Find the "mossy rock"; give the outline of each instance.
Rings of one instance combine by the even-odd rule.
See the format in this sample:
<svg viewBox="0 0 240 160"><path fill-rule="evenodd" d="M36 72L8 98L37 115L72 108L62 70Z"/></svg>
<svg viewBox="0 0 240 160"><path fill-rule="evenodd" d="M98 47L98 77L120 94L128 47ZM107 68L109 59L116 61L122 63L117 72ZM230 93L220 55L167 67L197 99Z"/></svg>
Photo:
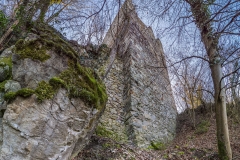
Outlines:
<svg viewBox="0 0 240 160"><path fill-rule="evenodd" d="M18 96L25 97L25 98L30 96L35 93L35 91L31 89L27 88L22 88L24 89L21 89L16 92L9 92L4 95L4 99L7 101L11 101L13 100Z"/></svg>
<svg viewBox="0 0 240 160"><path fill-rule="evenodd" d="M50 58L51 57L48 53L47 51L51 50L58 54L62 55L62 54L66 55L72 59L76 61L77 61L78 57L78 55L71 46L56 34L56 31L45 25L41 25L41 27L36 27L36 30L38 30L36 38L33 40L28 41L21 39L18 40L15 45L15 52L22 58L29 58L43 62Z"/></svg>
<svg viewBox="0 0 240 160"><path fill-rule="evenodd" d="M26 58L30 58L35 60L39 60L43 62L44 61L50 58L50 56L51 55L47 54L47 48L43 46L40 40L29 41L27 42L22 39L20 39L20 41L19 39L15 45L16 52L22 59Z"/></svg>
<svg viewBox="0 0 240 160"><path fill-rule="evenodd" d="M69 63L69 68L57 76L52 77L48 82L44 81L39 82L37 88L34 90L30 90L24 89L26 90L20 90L16 92L10 92L6 94L4 98L9 101L13 100L14 99L18 96L22 96L24 97L29 96L35 93L38 99L40 103L41 102L47 99L52 99L59 88L65 88L68 92L69 98L81 98L88 106L93 107L98 109L102 109L105 105L107 101L107 96L105 87L101 82L99 78L93 70L81 66L76 62L70 60ZM1 85L3 90L3 86L5 82Z"/></svg>
<svg viewBox="0 0 240 160"><path fill-rule="evenodd" d="M2 82L0 82L0 92L5 92L5 85L7 82L7 80L6 80Z"/></svg>
<svg viewBox="0 0 240 160"><path fill-rule="evenodd" d="M4 57L0 57L0 83L11 78L12 74L12 63L11 58Z"/></svg>
<svg viewBox="0 0 240 160"><path fill-rule="evenodd" d="M107 100L107 96L105 87L100 81L98 77L95 77L96 75L91 69L80 66L80 64L73 62L69 64L69 69L64 71L59 75L59 79L60 79L65 83L61 83L69 92L70 99L72 97L78 97L84 100L88 105L93 106L98 109L102 109L100 108L106 105Z"/></svg>
<svg viewBox="0 0 240 160"><path fill-rule="evenodd" d="M56 91L57 90L54 90L53 86L52 86L48 83L44 81L40 81L42 82L39 82L38 86L35 91L36 94L39 101L41 102L47 99L52 99Z"/></svg>
<svg viewBox="0 0 240 160"><path fill-rule="evenodd" d="M15 47L15 53L19 55L22 58L29 58L34 60L38 60L42 63L51 57L48 53L54 54L65 55L65 57L68 57L68 69L62 71L59 75L55 75L48 81L44 81L38 82L38 87L33 91L28 94L36 94L37 97L40 103L41 102L47 99L52 99L59 88L64 88L67 90L69 98L80 98L90 107L101 109L104 107L107 101L107 96L105 87L102 83L100 79L94 71L88 68L82 67L78 62L78 54L73 50L71 46L56 34L55 31L48 27L38 28L37 34L33 40L25 40L21 39L16 42ZM23 96L18 92L14 93L12 92L5 96L7 99L11 100L18 96Z"/></svg>

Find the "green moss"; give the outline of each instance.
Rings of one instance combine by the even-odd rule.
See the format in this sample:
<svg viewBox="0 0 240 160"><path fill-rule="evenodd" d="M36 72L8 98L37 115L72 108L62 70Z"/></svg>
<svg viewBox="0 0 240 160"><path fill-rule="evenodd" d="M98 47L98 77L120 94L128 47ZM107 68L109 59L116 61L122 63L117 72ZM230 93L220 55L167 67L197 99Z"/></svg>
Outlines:
<svg viewBox="0 0 240 160"><path fill-rule="evenodd" d="M18 96L24 97L28 97L36 93L38 100L41 102L46 99L50 99L54 97L53 96L56 91L57 90L54 90L52 86L48 83L44 81L40 81L42 82L39 82L38 87L37 86L36 90L31 89L27 88L23 88L19 90L16 92L8 92L4 95L4 99L7 101L11 101L15 99Z"/></svg>
<svg viewBox="0 0 240 160"><path fill-rule="evenodd" d="M186 153L182 151L179 151L178 154L180 155L184 155Z"/></svg>
<svg viewBox="0 0 240 160"><path fill-rule="evenodd" d="M50 54L49 56L46 52L48 50L53 50L57 53L59 54L63 54L67 56L76 61L77 61L78 57L78 55L70 45L62 39L55 33L57 31L54 31L48 28L49 29L45 29L46 26L42 26L42 28L38 28L38 29L40 32L40 38L39 38L36 40L27 42L22 39L18 40L16 44L15 45L17 55L18 53L21 57L22 58L29 58L39 60L43 62L44 61L50 58Z"/></svg>
<svg viewBox="0 0 240 160"><path fill-rule="evenodd" d="M69 69L66 70L60 74L59 78L63 80L66 88L68 90L70 98L71 97L79 97L83 99L87 104L93 106L98 109L102 109L100 108L106 105L105 104L107 100L107 96L105 88L105 86L98 81L96 79L92 71L79 65L80 64L74 64L72 61L69 65Z"/></svg>
<svg viewBox="0 0 240 160"><path fill-rule="evenodd" d="M37 96L40 102L46 99L52 99L58 88L62 87L66 89L70 98L74 97L78 97L82 99L88 105L95 108L100 109L105 106L107 100L107 96L106 92L105 87L100 81L100 80L92 70L81 66L77 63L78 59L78 54L74 51L72 47L56 34L54 30L53 30L48 27L44 26L38 29L40 36L37 40L31 41L25 41L21 38L15 45L15 49L17 54L21 56L21 58L27 58L36 59L42 61L42 62L50 58L50 55L46 54L46 50L54 50L57 54L61 55L65 55L69 57L69 68L63 72L59 75L50 79L49 82L39 82L38 86L34 92Z"/></svg>
<svg viewBox="0 0 240 160"><path fill-rule="evenodd" d="M44 81L42 81L38 83L38 87L36 88L35 93L36 94L39 101L40 102L41 102L47 99L52 99L56 91L50 84Z"/></svg>
<svg viewBox="0 0 240 160"><path fill-rule="evenodd" d="M6 64L11 68L12 68L12 62L11 57L0 57L0 64L2 62Z"/></svg>
<svg viewBox="0 0 240 160"><path fill-rule="evenodd" d="M109 143L104 143L103 146L105 148L113 148L113 145Z"/></svg>
<svg viewBox="0 0 240 160"><path fill-rule="evenodd" d="M75 60L77 60L78 56L78 55L71 46L56 34L54 30L49 28L45 26L38 29L42 32L40 35L43 40L44 41L45 41L48 47L53 47L56 52L65 54L66 55L70 57Z"/></svg>
<svg viewBox="0 0 240 160"><path fill-rule="evenodd" d="M158 150L162 150L166 149L166 145L164 143L160 142L151 142L151 145L147 148L150 149Z"/></svg>
<svg viewBox="0 0 240 160"><path fill-rule="evenodd" d="M0 92L4 92L5 90L5 85L7 82L7 80L6 80L2 82L0 82Z"/></svg>
<svg viewBox="0 0 240 160"><path fill-rule="evenodd" d="M109 137L111 137L113 134L113 132L108 130L102 126L97 126L96 131L95 131L98 136Z"/></svg>
<svg viewBox="0 0 240 160"><path fill-rule="evenodd" d="M11 101L15 99L17 95L16 92L9 92L4 95L4 99L7 101Z"/></svg>
<svg viewBox="0 0 240 160"><path fill-rule="evenodd" d="M24 97L28 97L35 93L35 91L31 89L26 88L22 88L24 89L21 89L16 92L8 92L4 95L4 99L7 101L11 101L13 100L18 96Z"/></svg>
<svg viewBox="0 0 240 160"><path fill-rule="evenodd" d="M116 133L112 131L106 129L105 127L101 126L97 126L96 131L95 129L95 133L99 136L110 138L116 141L122 141L122 138Z"/></svg>
<svg viewBox="0 0 240 160"><path fill-rule="evenodd" d="M69 47L64 45L65 43L64 44L60 43L57 41L54 42L53 40L49 40L43 39L43 40L48 48L49 48L53 49L56 53L60 54L64 54L69 57L75 60L77 60L77 55L73 49Z"/></svg>
<svg viewBox="0 0 240 160"><path fill-rule="evenodd" d="M61 79L58 77L53 77L49 80L49 84L55 88L65 87L63 86L65 86L65 82Z"/></svg>
<svg viewBox="0 0 240 160"><path fill-rule="evenodd" d="M15 45L16 53L22 58L30 58L36 60L41 60L39 61L43 62L50 58L50 55L46 53L47 49L44 45L43 46L40 40L31 41L27 42L21 39L17 41Z"/></svg>
<svg viewBox="0 0 240 160"><path fill-rule="evenodd" d="M222 141L218 140L218 148L219 156L221 160L229 160L229 159L226 152L224 143Z"/></svg>
<svg viewBox="0 0 240 160"><path fill-rule="evenodd" d="M35 93L35 91L31 89L27 88L23 88L21 89L16 92L17 96L28 97Z"/></svg>
<svg viewBox="0 0 240 160"><path fill-rule="evenodd" d="M27 88L23 88L19 90L16 92L8 92L4 95L4 99L7 101L11 101L15 99L18 96L25 97L25 98L30 96L34 94L36 94L39 101L40 102L41 102L46 99L52 99L56 91L56 89L48 83L44 81L40 81L42 82L39 82L38 86L35 90Z"/></svg>
<svg viewBox="0 0 240 160"><path fill-rule="evenodd" d="M9 66L9 72L6 74L8 74L6 80L7 80L11 79L12 75L12 61L11 57L0 57L0 66L7 66L5 65ZM0 85L1 86L1 82ZM0 89L1 91L1 88Z"/></svg>
<svg viewBox="0 0 240 160"><path fill-rule="evenodd" d="M209 128L210 124L209 121L204 120L199 124L197 125L196 129L195 134L202 134L207 132Z"/></svg>

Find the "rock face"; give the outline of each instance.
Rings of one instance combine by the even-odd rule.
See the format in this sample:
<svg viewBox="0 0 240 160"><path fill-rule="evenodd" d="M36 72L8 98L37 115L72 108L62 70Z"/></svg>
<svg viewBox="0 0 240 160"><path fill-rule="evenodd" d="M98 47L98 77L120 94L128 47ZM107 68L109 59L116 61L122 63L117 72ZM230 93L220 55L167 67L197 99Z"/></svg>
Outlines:
<svg viewBox="0 0 240 160"><path fill-rule="evenodd" d="M106 74L105 83L107 88L107 92L109 96L105 112L101 119L101 127L111 132L110 138L113 134L121 141L128 141L131 143L140 147L147 148L155 143L165 143L172 140L175 134L176 119L177 113L172 93L162 45L159 39L155 39L152 29L144 24L138 17L131 0L127 0L122 7L110 28L103 42L108 45L108 47L112 48L108 62L105 66ZM111 68L110 72L107 73L109 68Z"/></svg>
<svg viewBox="0 0 240 160"><path fill-rule="evenodd" d="M98 109L94 110L86 106L82 100L73 98L69 99L67 95L67 91L63 89L60 89L52 100L47 100L42 103L38 103L34 95L26 99L19 97L13 102L7 106L7 110L5 112L3 120L3 142L1 152L1 160L28 160L35 160L39 159L43 160L50 159L55 159L67 160L73 154L75 154L83 148L96 124L91 122L96 121L96 115L100 115Z"/></svg>
<svg viewBox="0 0 240 160"><path fill-rule="evenodd" d="M107 98L105 88L96 76L92 70L80 66L77 61L77 56L65 42L52 32L46 36L46 32L51 32L46 30L44 31L39 31L38 34L29 34L25 40L19 40L16 45L5 51L0 55L0 61L12 61L8 68L11 72L11 76L6 75L4 81L0 83L0 107L2 115L0 119L0 160L44 160L48 159L55 160L67 160L75 156L87 143L92 134L105 107ZM64 48L58 48L60 44Z"/></svg>

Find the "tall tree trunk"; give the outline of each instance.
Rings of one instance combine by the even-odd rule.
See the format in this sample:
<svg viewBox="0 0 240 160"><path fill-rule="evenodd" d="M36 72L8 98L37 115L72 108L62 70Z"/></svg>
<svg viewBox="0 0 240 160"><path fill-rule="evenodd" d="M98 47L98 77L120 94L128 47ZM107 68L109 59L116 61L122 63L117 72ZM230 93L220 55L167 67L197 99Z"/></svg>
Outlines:
<svg viewBox="0 0 240 160"><path fill-rule="evenodd" d="M210 68L211 68L212 77L214 85L215 95L215 102L216 114L217 132L218 150L220 158L220 159L225 160L231 160L232 158L232 153L230 145L229 135L228 126L227 116L226 107L226 99L225 90L224 86L225 86L224 82L222 79L222 71L221 64L219 63L215 63L217 64L213 64Z"/></svg>
<svg viewBox="0 0 240 160"><path fill-rule="evenodd" d="M214 85L215 95L214 99L215 101L216 114L217 132L217 139L219 156L221 160L232 160L232 153L230 145L228 126L226 107L226 103L225 86L223 79L222 73L221 60L219 55L217 51L218 40L220 35L218 34L213 33L213 28L211 25L211 19L209 7L209 4L204 4L202 0L185 0L190 6L196 24L199 29L201 34L201 38L206 50L209 59L212 77Z"/></svg>

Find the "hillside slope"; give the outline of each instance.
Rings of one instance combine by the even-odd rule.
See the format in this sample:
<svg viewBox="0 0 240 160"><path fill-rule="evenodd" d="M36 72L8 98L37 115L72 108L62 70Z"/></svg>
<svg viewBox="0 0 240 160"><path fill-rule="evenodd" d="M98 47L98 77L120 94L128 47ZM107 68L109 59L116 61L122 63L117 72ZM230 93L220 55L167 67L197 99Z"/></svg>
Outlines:
<svg viewBox="0 0 240 160"><path fill-rule="evenodd" d="M196 113L196 130L193 127L192 121L189 114L191 112L186 111L178 116L178 121L177 134L173 142L167 146L158 146L155 148L161 150L142 150L138 148L135 148L125 144L121 144L110 139L98 136L93 136L91 143L73 160L140 160L218 160L217 148L216 139L216 128L214 112L199 109L195 111ZM229 121L229 126L231 142L231 145L233 153L233 160L240 160L240 124L230 114Z"/></svg>

